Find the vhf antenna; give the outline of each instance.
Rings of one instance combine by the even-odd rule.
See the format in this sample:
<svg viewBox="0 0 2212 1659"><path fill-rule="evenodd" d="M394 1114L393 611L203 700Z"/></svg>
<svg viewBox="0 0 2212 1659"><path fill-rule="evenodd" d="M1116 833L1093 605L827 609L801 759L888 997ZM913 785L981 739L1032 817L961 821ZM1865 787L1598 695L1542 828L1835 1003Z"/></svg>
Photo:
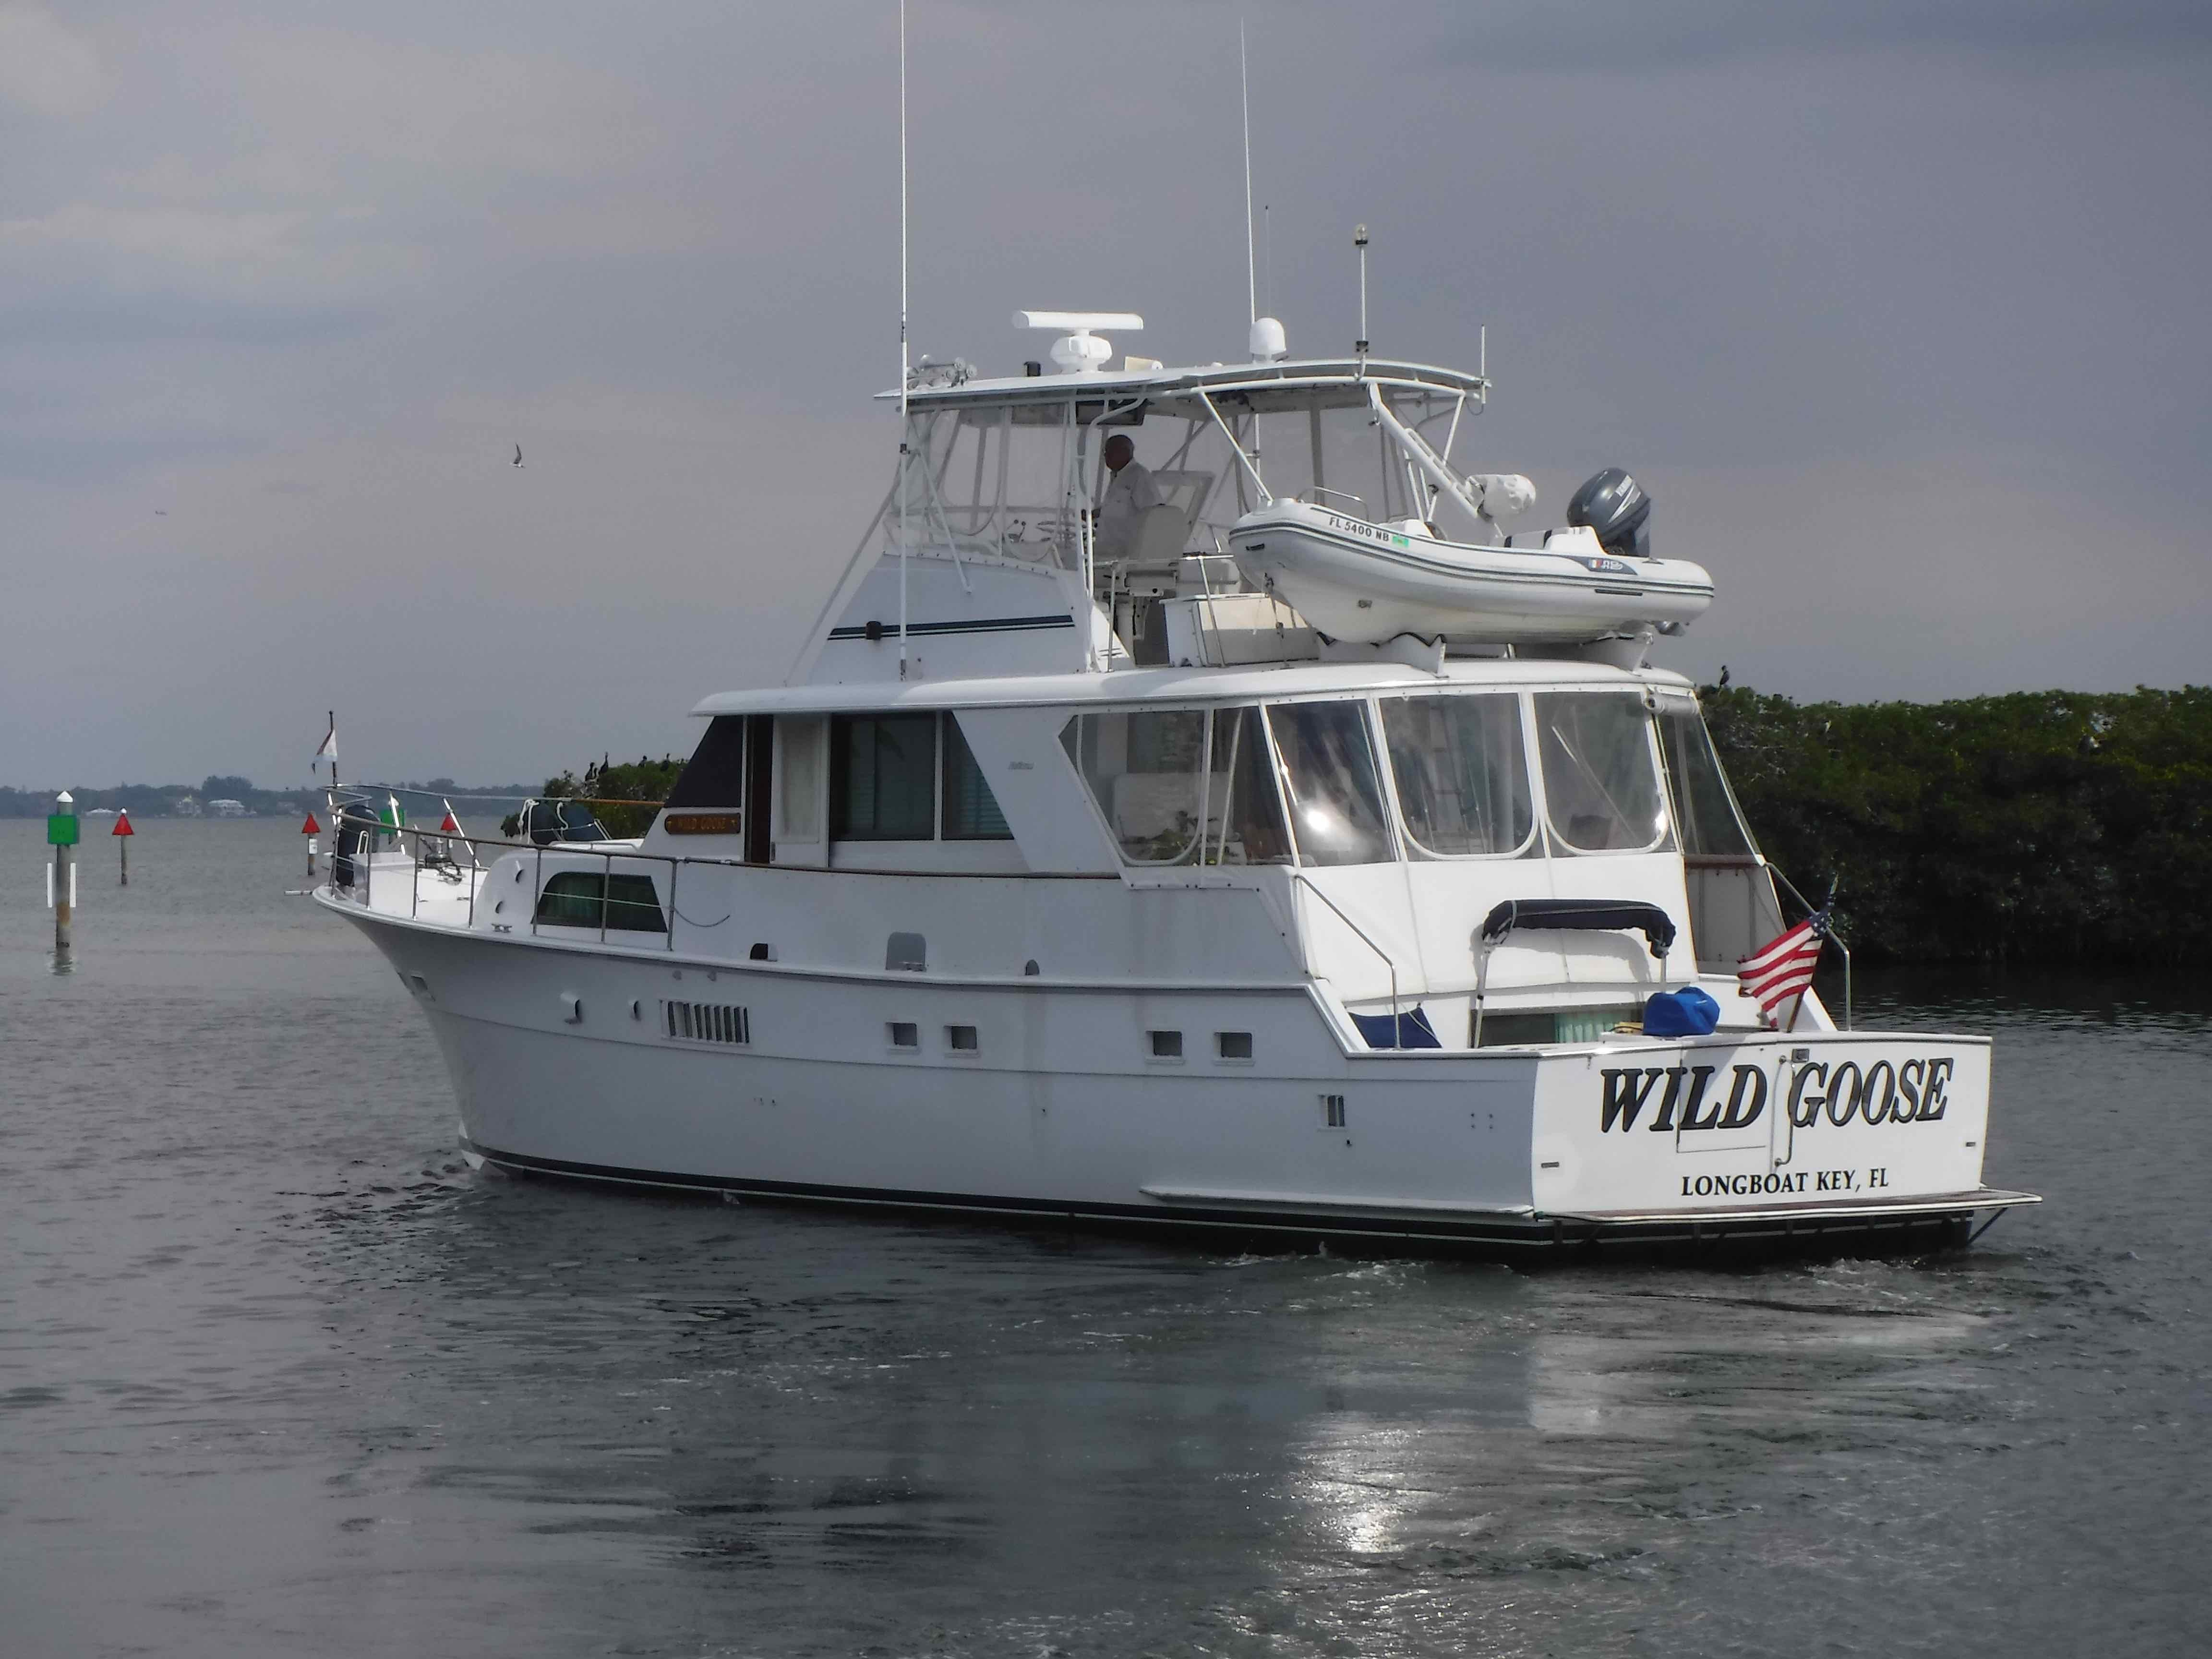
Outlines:
<svg viewBox="0 0 2212 1659"><path fill-rule="evenodd" d="M1268 272L1269 314L1275 315L1272 300L1271 210L1271 205L1263 204L1261 210L1261 268Z"/></svg>
<svg viewBox="0 0 2212 1659"><path fill-rule="evenodd" d="M1249 126L1249 82L1245 24L1239 18L1240 80L1242 93L1243 158L1248 261L1248 325L1257 321L1256 276L1254 236L1253 192L1251 170L1251 145Z"/></svg>
<svg viewBox="0 0 2212 1659"><path fill-rule="evenodd" d="M907 0L899 0L899 169L900 351L899 410L902 425L899 449L898 501L900 641L899 678L903 682L908 677L908 506L909 464L908 380L908 199L907 112Z"/></svg>
<svg viewBox="0 0 2212 1659"><path fill-rule="evenodd" d="M1369 239L1366 226L1363 223L1356 225L1353 242L1358 253L1359 280L1359 329L1354 349L1363 368L1369 351L1367 304L1367 252Z"/></svg>

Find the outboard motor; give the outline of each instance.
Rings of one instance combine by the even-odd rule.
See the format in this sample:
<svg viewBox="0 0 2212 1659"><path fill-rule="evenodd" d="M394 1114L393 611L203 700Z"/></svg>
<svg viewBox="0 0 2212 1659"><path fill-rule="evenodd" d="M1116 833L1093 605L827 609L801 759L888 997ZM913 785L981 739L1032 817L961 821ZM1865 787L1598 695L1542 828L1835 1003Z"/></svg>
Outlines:
<svg viewBox="0 0 2212 1659"><path fill-rule="evenodd" d="M1575 492L1565 510L1568 525L1592 528L1606 551L1620 557L1650 558L1649 526L1652 499L1623 468L1609 467L1593 476Z"/></svg>

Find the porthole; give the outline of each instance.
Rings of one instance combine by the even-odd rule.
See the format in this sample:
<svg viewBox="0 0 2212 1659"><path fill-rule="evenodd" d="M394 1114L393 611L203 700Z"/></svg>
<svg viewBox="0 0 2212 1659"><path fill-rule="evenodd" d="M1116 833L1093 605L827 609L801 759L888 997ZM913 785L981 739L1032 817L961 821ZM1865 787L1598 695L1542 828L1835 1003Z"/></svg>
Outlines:
<svg viewBox="0 0 2212 1659"><path fill-rule="evenodd" d="M1224 1031L1216 1032L1217 1058L1227 1061L1250 1061L1253 1058L1253 1036L1249 1031Z"/></svg>
<svg viewBox="0 0 2212 1659"><path fill-rule="evenodd" d="M1158 1060L1181 1060L1183 1056L1183 1038L1182 1031L1155 1030L1148 1032L1149 1051L1152 1058Z"/></svg>
<svg viewBox="0 0 2212 1659"><path fill-rule="evenodd" d="M887 1024L887 1038L890 1046L896 1049L911 1050L919 1048L918 1024L912 1022L894 1021Z"/></svg>

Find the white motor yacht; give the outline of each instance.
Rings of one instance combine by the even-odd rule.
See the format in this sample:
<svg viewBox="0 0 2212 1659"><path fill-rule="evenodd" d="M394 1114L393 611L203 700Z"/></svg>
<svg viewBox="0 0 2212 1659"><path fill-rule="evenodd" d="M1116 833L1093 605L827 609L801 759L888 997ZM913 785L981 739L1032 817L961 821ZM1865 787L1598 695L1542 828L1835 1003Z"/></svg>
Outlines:
<svg viewBox="0 0 2212 1659"><path fill-rule="evenodd" d="M925 363L891 398L907 411L891 485L785 678L706 696L695 753L641 837L609 840L586 814L538 815L511 842L416 827L346 799L322 904L370 936L416 1000L448 1063L471 1159L514 1171L753 1197L1512 1251L1583 1244L1959 1243L1975 1216L2033 1199L1984 1186L1990 1045L1973 1035L1851 1029L1811 993L1771 1012L1741 989L1737 965L1796 919L1729 790L1689 681L1650 659L1712 597L1704 568L1649 554L1649 499L1621 474L1581 495L1568 523L1516 544L1501 523L1534 497L1524 478L1462 470L1490 386L1482 375L1369 356L1296 361L1262 318L1245 362L1176 369L1111 349L1136 317L1024 313L1061 337L1012 376ZM1650 999L1698 988L1717 1007L1705 1032L1648 1033Z"/></svg>

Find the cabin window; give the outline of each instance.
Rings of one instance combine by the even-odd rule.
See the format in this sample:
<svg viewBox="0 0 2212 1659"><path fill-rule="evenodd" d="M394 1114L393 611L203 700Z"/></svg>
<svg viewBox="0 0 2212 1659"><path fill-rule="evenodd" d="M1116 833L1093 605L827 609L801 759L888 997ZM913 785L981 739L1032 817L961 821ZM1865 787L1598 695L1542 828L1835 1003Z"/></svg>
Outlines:
<svg viewBox="0 0 2212 1659"><path fill-rule="evenodd" d="M1554 837L1570 852L1644 851L1658 848L1666 837L1667 818L1651 744L1649 716L1640 695L1616 693L1562 692L1538 694L1534 704L1549 824Z"/></svg>
<svg viewBox="0 0 2212 1659"><path fill-rule="evenodd" d="M1347 865L1391 861L1395 856L1382 804L1381 787L1362 702L1271 704L1267 718L1280 753L1293 836L1301 862L1309 865Z"/></svg>
<svg viewBox="0 0 2212 1659"><path fill-rule="evenodd" d="M718 716L712 719L698 746L670 790L665 805L671 808L742 808L748 804L745 787L746 721L744 716Z"/></svg>
<svg viewBox="0 0 2212 1659"><path fill-rule="evenodd" d="M1212 713L1206 774L1206 812L1199 863L1215 866L1286 863L1291 852L1267 731L1257 707L1218 709Z"/></svg>
<svg viewBox="0 0 2212 1659"><path fill-rule="evenodd" d="M534 919L540 924L600 929L604 908L606 930L665 933L665 923L653 882L649 876L623 874L605 877L600 872L560 871L547 879L538 898Z"/></svg>
<svg viewBox="0 0 2212 1659"><path fill-rule="evenodd" d="M1632 1005L1534 1011L1488 1012L1479 1018L1475 1011L1469 1011L1469 1048L1512 1047L1568 1042L1593 1042L1622 1027L1640 1030L1641 1007Z"/></svg>
<svg viewBox="0 0 2212 1659"><path fill-rule="evenodd" d="M1197 710L1136 710L1081 714L1070 720L1062 733L1063 744L1085 780L1119 846L1124 862L1138 865L1171 865L1187 861L1196 853L1202 808L1200 787L1208 716Z"/></svg>
<svg viewBox="0 0 2212 1659"><path fill-rule="evenodd" d="M935 833L936 746L937 717L933 714L836 715L832 720L831 835L834 839L867 841L931 840Z"/></svg>
<svg viewBox="0 0 2212 1659"><path fill-rule="evenodd" d="M1683 851L1687 854L1747 857L1754 853L1754 846L1734 801L1708 732L1696 703L1672 698L1660 704L1658 724L1674 815Z"/></svg>
<svg viewBox="0 0 2212 1659"><path fill-rule="evenodd" d="M1446 856L1514 854L1525 847L1534 834L1534 813L1517 697L1513 695L1395 697L1380 703L1383 733L1407 837L1426 853Z"/></svg>
<svg viewBox="0 0 2212 1659"><path fill-rule="evenodd" d="M962 732L957 717L949 713L943 715L942 836L947 840L1012 839L1012 832Z"/></svg>

